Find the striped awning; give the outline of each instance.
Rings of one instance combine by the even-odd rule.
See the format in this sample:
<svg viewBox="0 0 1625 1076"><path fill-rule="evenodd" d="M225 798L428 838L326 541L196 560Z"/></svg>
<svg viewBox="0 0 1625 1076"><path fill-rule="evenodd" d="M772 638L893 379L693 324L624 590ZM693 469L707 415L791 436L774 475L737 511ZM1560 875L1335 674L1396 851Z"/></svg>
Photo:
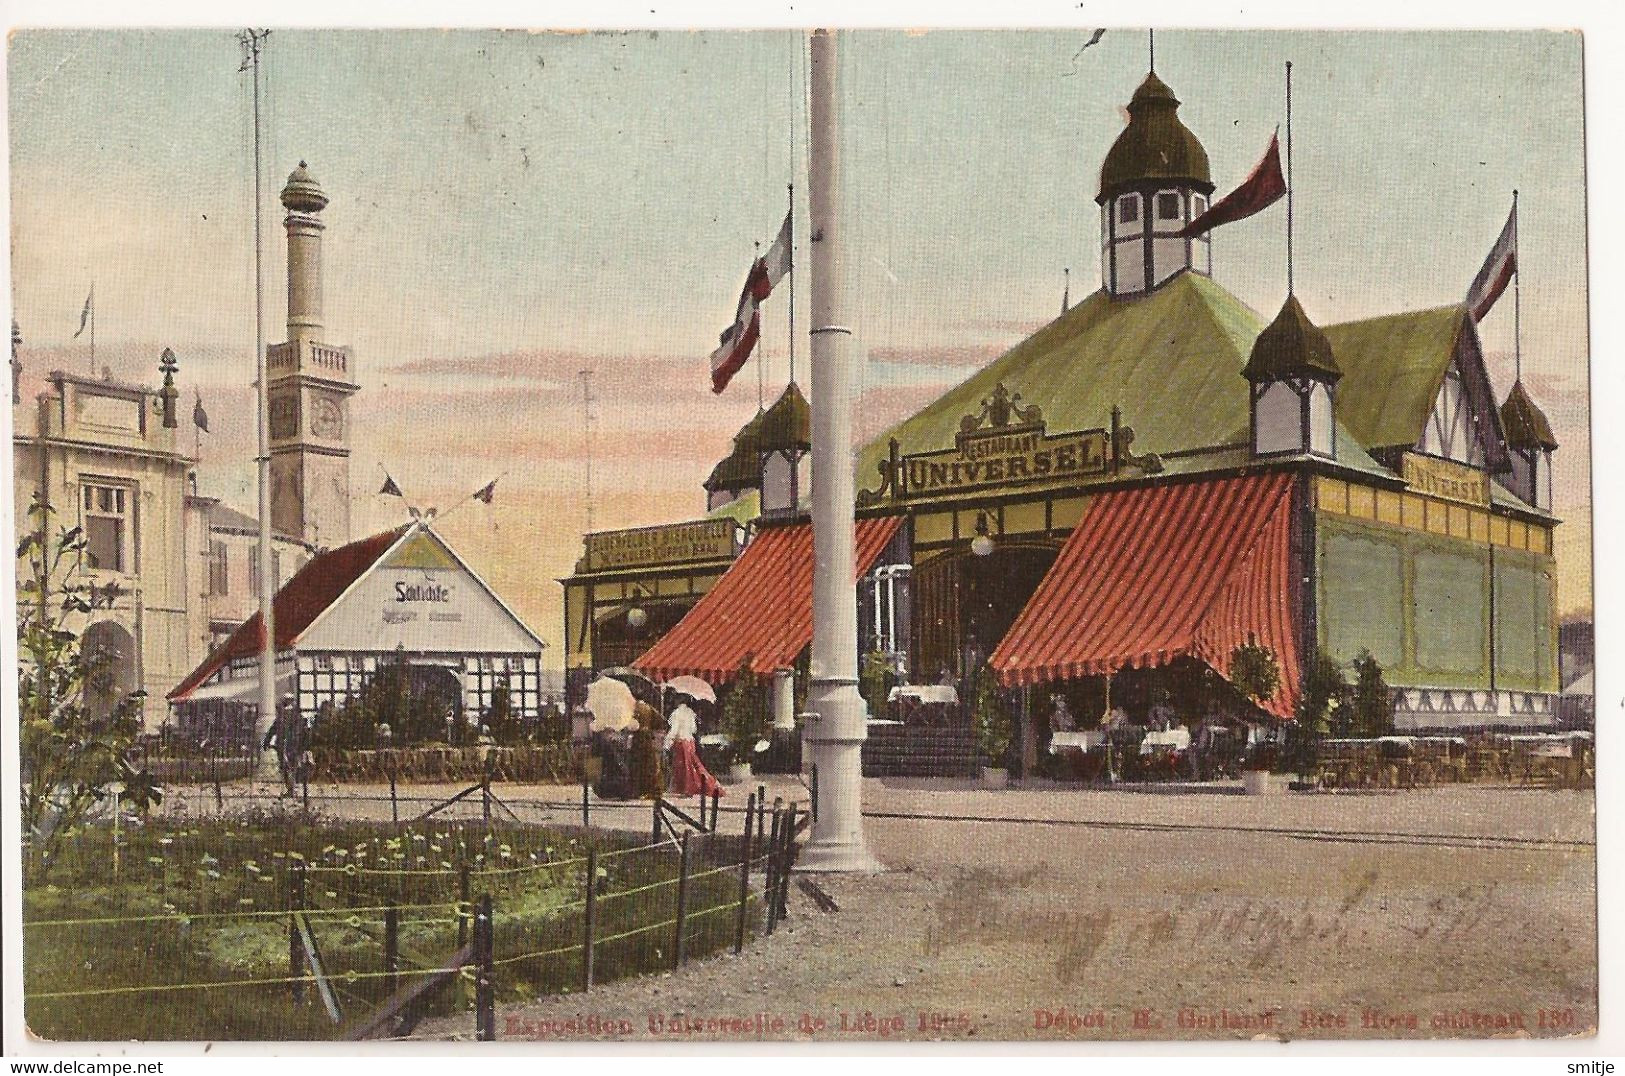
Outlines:
<svg viewBox="0 0 1625 1076"><path fill-rule="evenodd" d="M1095 498L1045 577L989 659L1002 684L1018 685L1109 674L1123 668L1156 668L1184 656L1196 657L1227 676L1235 648L1252 641L1273 651L1280 673L1280 687L1264 708L1279 717L1292 718L1298 695L1298 649L1291 566L1292 476L1275 474L1109 491Z"/></svg>
<svg viewBox="0 0 1625 1076"><path fill-rule="evenodd" d="M695 675L716 686L731 681L747 658L753 671L762 675L789 668L812 639L813 537L810 523L763 530L708 593L670 631L633 664L637 670L660 681L680 675ZM901 522L900 516L857 520L855 531L856 575L865 574L891 541Z"/></svg>

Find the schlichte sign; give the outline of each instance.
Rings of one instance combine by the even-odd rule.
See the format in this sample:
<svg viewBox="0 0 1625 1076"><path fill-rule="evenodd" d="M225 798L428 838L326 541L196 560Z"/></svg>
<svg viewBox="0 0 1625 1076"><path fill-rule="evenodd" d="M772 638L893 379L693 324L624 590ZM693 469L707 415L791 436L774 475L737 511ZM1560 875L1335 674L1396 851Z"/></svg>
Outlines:
<svg viewBox="0 0 1625 1076"><path fill-rule="evenodd" d="M735 554L736 523L730 519L696 521L662 526L593 533L587 535L585 541L585 570L591 572L703 560L729 559Z"/></svg>

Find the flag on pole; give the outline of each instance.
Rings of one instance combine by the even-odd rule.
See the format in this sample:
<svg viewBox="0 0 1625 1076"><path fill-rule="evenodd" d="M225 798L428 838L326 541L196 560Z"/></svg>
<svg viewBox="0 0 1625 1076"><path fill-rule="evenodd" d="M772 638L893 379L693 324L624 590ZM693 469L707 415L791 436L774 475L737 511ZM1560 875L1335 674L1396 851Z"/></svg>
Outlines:
<svg viewBox="0 0 1625 1076"><path fill-rule="evenodd" d="M1506 288L1517 271L1517 207L1515 199L1514 204L1495 244L1469 289L1466 302L1475 322L1483 319Z"/></svg>
<svg viewBox="0 0 1625 1076"><path fill-rule="evenodd" d="M196 400L192 417L195 426L203 432L209 432L208 417L202 402L200 389L196 389Z"/></svg>
<svg viewBox="0 0 1625 1076"><path fill-rule="evenodd" d="M77 339L85 330L87 322L92 310L93 294L93 290L87 297L82 309L80 326L72 338Z"/></svg>
<svg viewBox="0 0 1625 1076"><path fill-rule="evenodd" d="M382 487L379 491L379 495L386 495L398 497L404 499L404 495L401 489L392 477L385 470L385 481Z"/></svg>
<svg viewBox="0 0 1625 1076"><path fill-rule="evenodd" d="M769 291L792 269L792 218L788 212L778 233L762 260L767 274L767 280Z"/></svg>
<svg viewBox="0 0 1625 1076"><path fill-rule="evenodd" d="M721 333L719 345L711 355L712 392L720 394L749 358L760 336L760 305L792 267L791 217L787 214L777 236L766 254L753 262L741 292L734 323Z"/></svg>
<svg viewBox="0 0 1625 1076"><path fill-rule="evenodd" d="M1199 236L1216 227L1255 215L1283 197L1286 192L1286 185L1281 168L1278 132L1273 135L1263 158L1237 188L1216 202L1178 233L1178 237L1187 238Z"/></svg>
<svg viewBox="0 0 1625 1076"><path fill-rule="evenodd" d="M474 493L471 497L488 505L492 503L494 496L494 490L498 480L494 479Z"/></svg>

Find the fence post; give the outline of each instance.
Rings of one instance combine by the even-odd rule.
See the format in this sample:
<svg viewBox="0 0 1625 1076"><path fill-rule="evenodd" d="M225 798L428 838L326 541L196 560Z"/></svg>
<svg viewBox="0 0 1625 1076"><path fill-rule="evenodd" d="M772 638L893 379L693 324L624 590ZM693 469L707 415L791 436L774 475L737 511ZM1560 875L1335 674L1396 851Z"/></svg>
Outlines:
<svg viewBox="0 0 1625 1076"><path fill-rule="evenodd" d="M480 897L475 923L476 955L476 1017L477 1037L479 1041L495 1041L494 986L494 927L492 898L488 892Z"/></svg>
<svg viewBox="0 0 1625 1076"><path fill-rule="evenodd" d="M582 989L584 993L592 989L594 976L594 939L596 924L597 848L590 848L588 852L586 872L582 974Z"/></svg>
<svg viewBox="0 0 1625 1076"><path fill-rule="evenodd" d="M753 792L749 799L745 819L742 859L740 865L739 894L736 918L734 951L736 955L742 952L746 927L752 852L752 829L755 810L755 795Z"/></svg>
<svg viewBox="0 0 1625 1076"><path fill-rule="evenodd" d="M657 797L652 804L652 818L651 843L658 842L661 838L661 802Z"/></svg>
<svg viewBox="0 0 1625 1076"><path fill-rule="evenodd" d="M810 769L810 784L809 789L811 800L810 810L814 826L817 822L818 812L818 768L814 764Z"/></svg>
<svg viewBox="0 0 1625 1076"><path fill-rule="evenodd" d="M399 816L397 790L397 781L394 766L392 765L389 771L389 780L392 811L392 821L394 825L399 826L400 821Z"/></svg>
<svg viewBox="0 0 1625 1076"><path fill-rule="evenodd" d="M583 765L581 781L581 798L582 824L584 828L590 827L589 793L589 780L585 766Z"/></svg>
<svg viewBox="0 0 1625 1076"><path fill-rule="evenodd" d="M384 919L384 968L386 972L386 996L393 997L399 989L399 910L392 900L386 908Z"/></svg>
<svg viewBox="0 0 1625 1076"><path fill-rule="evenodd" d="M459 874L458 935L458 948L461 949L468 941L468 931L470 908L470 873L466 861L460 865Z"/></svg>
<svg viewBox="0 0 1625 1076"><path fill-rule="evenodd" d="M718 830L720 822L720 807L721 789L714 789L712 795L712 806L711 831L715 832Z"/></svg>
<svg viewBox="0 0 1625 1076"><path fill-rule="evenodd" d="M781 866L778 875L778 889L776 895L778 920L786 918L787 910L789 877L794 858L795 838L795 824L798 811L798 803L791 803L782 830Z"/></svg>
<svg viewBox="0 0 1625 1076"><path fill-rule="evenodd" d="M767 802L765 784L759 784L757 788L756 797L758 812L756 837L759 843L765 835L767 816Z"/></svg>
<svg viewBox="0 0 1625 1076"><path fill-rule="evenodd" d="M672 965L673 969L679 968L686 960L686 941L685 934L688 899L688 887L690 860L689 832L685 830L680 838L680 865L677 889L677 906L676 910Z"/></svg>
<svg viewBox="0 0 1625 1076"><path fill-rule="evenodd" d="M766 845L767 853L765 888L764 894L767 906L767 933L772 934L776 927L778 876L779 863L776 851L779 845L782 825L782 798L775 798L772 817L771 834Z"/></svg>
<svg viewBox="0 0 1625 1076"><path fill-rule="evenodd" d="M304 983L300 980L301 972L302 943L299 936L296 913L303 908L305 895L303 864L295 861L291 871L289 895L288 939L289 972L292 1000L296 1005L302 1003L304 996Z"/></svg>

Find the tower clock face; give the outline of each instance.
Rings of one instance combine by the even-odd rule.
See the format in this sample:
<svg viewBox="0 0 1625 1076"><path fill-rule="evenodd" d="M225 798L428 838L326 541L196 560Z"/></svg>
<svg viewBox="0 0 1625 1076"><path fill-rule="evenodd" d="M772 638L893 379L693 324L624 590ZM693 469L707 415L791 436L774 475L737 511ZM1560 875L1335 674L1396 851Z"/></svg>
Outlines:
<svg viewBox="0 0 1625 1076"><path fill-rule="evenodd" d="M341 439L343 434L343 416L339 403L327 397L317 397L313 402L310 432L316 436L329 439Z"/></svg>

